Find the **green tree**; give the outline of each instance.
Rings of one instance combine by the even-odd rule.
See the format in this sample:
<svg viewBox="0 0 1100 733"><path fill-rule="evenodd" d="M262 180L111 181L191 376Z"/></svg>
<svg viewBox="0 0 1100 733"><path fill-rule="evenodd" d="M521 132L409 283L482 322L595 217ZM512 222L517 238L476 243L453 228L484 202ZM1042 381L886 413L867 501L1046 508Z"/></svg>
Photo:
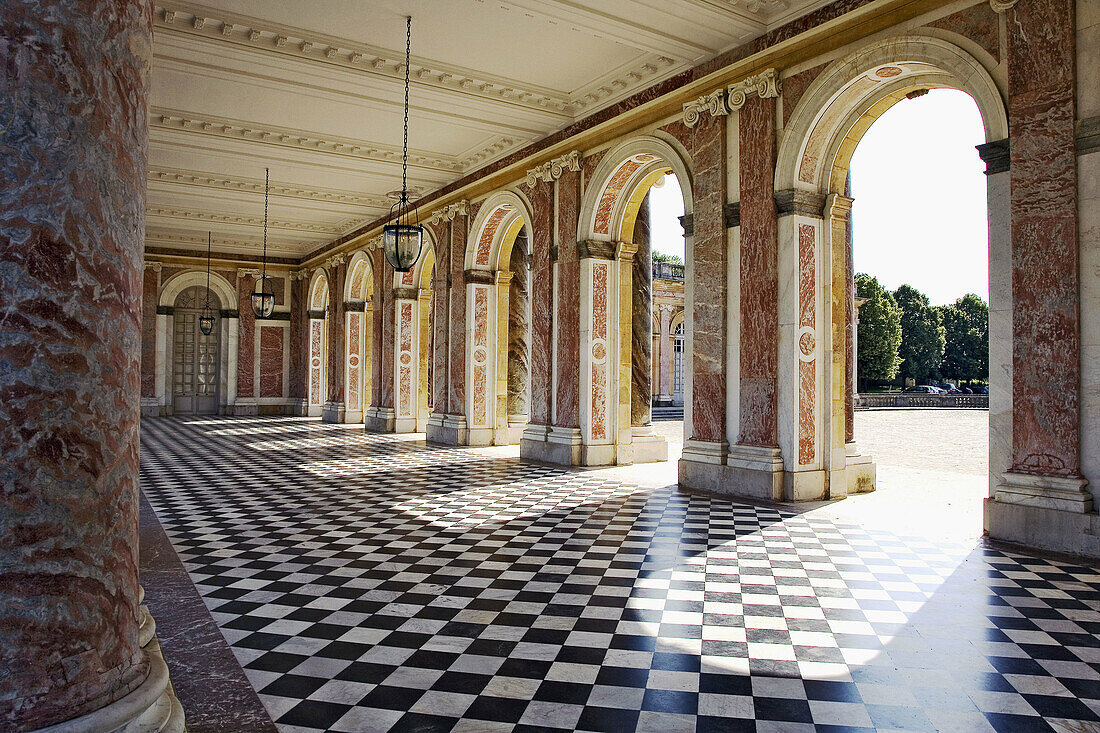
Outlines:
<svg viewBox="0 0 1100 733"><path fill-rule="evenodd" d="M940 371L946 377L962 380L988 381L988 306L977 294L967 294L951 305L938 307L945 328L946 344Z"/></svg>
<svg viewBox="0 0 1100 733"><path fill-rule="evenodd" d="M681 257L675 254L669 254L653 250L652 255L653 262L664 262L679 265L683 265L684 263Z"/></svg>
<svg viewBox="0 0 1100 733"><path fill-rule="evenodd" d="M928 297L910 285L902 285L893 293L901 312L901 343L898 354L902 360L900 372L904 378L911 378L921 383L939 375L939 367L944 355L945 343L945 330L937 310L930 305Z"/></svg>
<svg viewBox="0 0 1100 733"><path fill-rule="evenodd" d="M867 300L859 309L857 369L860 379L890 380L896 377L900 363L898 352L901 336L901 312L892 294L880 285L877 279L865 274L860 274L855 277L857 295Z"/></svg>

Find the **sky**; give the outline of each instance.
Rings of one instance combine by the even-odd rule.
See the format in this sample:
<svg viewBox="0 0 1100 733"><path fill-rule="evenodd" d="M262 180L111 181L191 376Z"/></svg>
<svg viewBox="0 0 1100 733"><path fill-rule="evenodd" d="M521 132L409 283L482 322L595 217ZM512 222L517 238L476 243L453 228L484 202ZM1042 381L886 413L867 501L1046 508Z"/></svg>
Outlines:
<svg viewBox="0 0 1100 733"><path fill-rule="evenodd" d="M895 104L872 125L858 145L851 163L855 270L876 276L891 291L906 282L929 296L932 305L948 304L968 293L975 293L988 302L988 268L985 175L975 146L986 141L979 111L969 94L953 90L931 90L927 95ZM682 195L674 175L650 192L654 249L683 257L683 236L676 217L683 213Z"/></svg>

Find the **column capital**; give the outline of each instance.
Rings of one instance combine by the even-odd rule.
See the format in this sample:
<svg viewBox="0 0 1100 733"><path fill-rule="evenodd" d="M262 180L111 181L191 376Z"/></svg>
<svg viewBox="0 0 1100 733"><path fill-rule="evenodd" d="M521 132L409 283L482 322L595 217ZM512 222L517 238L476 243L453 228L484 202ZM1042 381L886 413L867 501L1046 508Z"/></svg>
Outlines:
<svg viewBox="0 0 1100 733"><path fill-rule="evenodd" d="M740 110L751 96L756 95L763 99L778 97L779 93L778 70L771 68L730 85L727 89L728 97L727 104L730 111Z"/></svg>
<svg viewBox="0 0 1100 733"><path fill-rule="evenodd" d="M632 261L634 256L638 250L638 245L630 242L618 242L616 249L616 256L620 261L627 262Z"/></svg>
<svg viewBox="0 0 1100 733"><path fill-rule="evenodd" d="M609 241L595 240L582 240L577 242L577 255L578 259L599 259L612 260L616 258L617 243Z"/></svg>
<svg viewBox="0 0 1100 733"><path fill-rule="evenodd" d="M683 122L689 128L693 127L701 120L703 112L707 112L713 116L724 116L729 114L730 110L727 105L726 91L722 89L717 89L683 105Z"/></svg>
<svg viewBox="0 0 1100 733"><path fill-rule="evenodd" d="M976 146L980 157L986 165L985 175L992 175L1010 170L1010 140L1006 138L981 144Z"/></svg>
<svg viewBox="0 0 1100 733"><path fill-rule="evenodd" d="M346 253L338 253L331 256L325 260L325 266L330 268L338 266L347 262L350 256Z"/></svg>
<svg viewBox="0 0 1100 733"><path fill-rule="evenodd" d="M143 265L145 269L151 270L155 272L160 272L162 269L162 263L157 261L144 261Z"/></svg>
<svg viewBox="0 0 1100 733"><path fill-rule="evenodd" d="M547 182L551 182L559 178L565 170L580 171L580 150L573 150L565 154L552 159L527 171L525 183L528 188L534 188L540 179Z"/></svg>
<svg viewBox="0 0 1100 733"><path fill-rule="evenodd" d="M854 199L839 193L830 193L826 197L822 213L826 219L835 219L843 221L847 221L851 210Z"/></svg>
<svg viewBox="0 0 1100 733"><path fill-rule="evenodd" d="M309 268L301 268L303 269L289 271L288 276L291 281L300 280L307 280L311 275L313 271Z"/></svg>
<svg viewBox="0 0 1100 733"><path fill-rule="evenodd" d="M261 276L261 270L258 268L238 268L237 273L238 278L244 278L251 277L255 279Z"/></svg>
<svg viewBox="0 0 1100 733"><path fill-rule="evenodd" d="M1016 4L1017 0L989 0L989 2L991 9L998 13L1003 13L1012 8Z"/></svg>
<svg viewBox="0 0 1100 733"><path fill-rule="evenodd" d="M451 221L457 216L468 216L470 212L470 205L468 200L464 199L444 206L432 212L428 219L429 223L438 223L442 221Z"/></svg>
<svg viewBox="0 0 1100 733"><path fill-rule="evenodd" d="M406 300L417 301L419 298L419 288L404 286L402 287L395 287L393 290L394 300Z"/></svg>

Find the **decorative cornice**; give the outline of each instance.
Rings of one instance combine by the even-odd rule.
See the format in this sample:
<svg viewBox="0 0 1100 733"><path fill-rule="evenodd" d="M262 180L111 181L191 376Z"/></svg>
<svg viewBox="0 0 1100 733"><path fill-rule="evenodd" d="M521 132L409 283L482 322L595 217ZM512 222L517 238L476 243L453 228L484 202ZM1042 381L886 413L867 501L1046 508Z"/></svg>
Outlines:
<svg viewBox="0 0 1100 733"><path fill-rule="evenodd" d="M276 29L257 27L254 20L240 15L234 20L206 16L199 17L182 10L168 9L157 3L153 18L156 25L214 40L225 40L234 44L312 60L398 81L404 78L405 66L401 51L364 46L353 41L315 34L309 39L301 36L309 31L294 29ZM491 100L537 108L559 114L571 114L573 101L567 96L549 94L542 90L522 88L513 81L501 78L477 78L458 68L430 68L414 61L410 69L410 75L418 85L476 95Z"/></svg>
<svg viewBox="0 0 1100 733"><path fill-rule="evenodd" d="M598 240L582 240L577 242L577 253L578 259L593 259L614 260L616 257L616 251L617 247L615 242Z"/></svg>
<svg viewBox="0 0 1100 733"><path fill-rule="evenodd" d="M415 287L401 286L393 288L394 300L410 300L415 301L419 300L419 289Z"/></svg>
<svg viewBox="0 0 1100 733"><path fill-rule="evenodd" d="M997 13L1003 13L1012 8L1016 4L1017 0L989 0L990 7Z"/></svg>
<svg viewBox="0 0 1100 733"><path fill-rule="evenodd" d="M787 189L775 192L774 197L778 216L797 214L822 218L825 204L825 195L809 192L798 189Z"/></svg>
<svg viewBox="0 0 1100 733"><path fill-rule="evenodd" d="M292 270L288 273L288 277L292 282L296 280L307 280L312 274L312 270L309 268L304 268L297 270Z"/></svg>
<svg viewBox="0 0 1100 733"><path fill-rule="evenodd" d="M144 261L144 269L152 270L155 272L160 272L162 268L162 263L155 261Z"/></svg>
<svg viewBox="0 0 1100 733"><path fill-rule="evenodd" d="M774 67L730 85L727 88L728 97L727 102L730 111L739 110L745 104L749 96L756 95L763 99L778 97L779 91L778 72Z"/></svg>
<svg viewBox="0 0 1100 733"><path fill-rule="evenodd" d="M197 221L258 226L263 226L264 222L263 217L255 217L219 214L182 208L174 208L148 207L146 216L156 216ZM328 235L340 235L343 230L337 226L273 219L268 222L271 228L285 230L311 232Z"/></svg>
<svg viewBox="0 0 1100 733"><path fill-rule="evenodd" d="M466 199L447 205L432 212L428 219L428 221L434 224L443 221L451 221L457 216L469 216L470 210L470 204Z"/></svg>
<svg viewBox="0 0 1100 733"><path fill-rule="evenodd" d="M488 270L474 269L468 269L464 271L464 279L467 284L484 284L489 285L493 284L494 280L493 272Z"/></svg>
<svg viewBox="0 0 1100 733"><path fill-rule="evenodd" d="M574 150L555 158L527 171L525 182L528 188L534 188L540 179L547 182L551 182L559 178L565 170L580 171L580 150Z"/></svg>
<svg viewBox="0 0 1100 733"><path fill-rule="evenodd" d="M683 105L683 122L689 128L694 127L700 120L704 112L709 112L712 116L727 115L730 111L726 103L726 90L718 89Z"/></svg>
<svg viewBox="0 0 1100 733"><path fill-rule="evenodd" d="M312 132L207 115L202 115L152 106L150 110L150 127L210 135L225 138L280 145L308 151L312 153L328 153L401 165L402 148L332 135L319 135ZM433 156L424 151L412 150L408 157L409 164L460 173L465 169L463 162L454 158Z"/></svg>
<svg viewBox="0 0 1100 733"><path fill-rule="evenodd" d="M149 166L149 181L157 180L170 183L181 183L216 188L224 190L263 194L264 188L264 179L235 178L203 172L157 166ZM355 206L389 207L392 202L384 196L365 196L337 189L311 189L271 181L270 192L273 196L304 199Z"/></svg>

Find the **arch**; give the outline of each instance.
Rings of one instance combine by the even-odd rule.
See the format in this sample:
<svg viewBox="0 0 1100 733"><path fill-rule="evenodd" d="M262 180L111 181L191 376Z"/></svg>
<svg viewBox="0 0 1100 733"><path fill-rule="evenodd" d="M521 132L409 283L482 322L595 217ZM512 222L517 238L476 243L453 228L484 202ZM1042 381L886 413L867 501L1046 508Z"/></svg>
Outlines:
<svg viewBox="0 0 1100 733"><path fill-rule="evenodd" d="M158 305L171 307L180 293L192 286L206 286L207 280L207 274L205 270L192 270L177 275L172 278L163 286L159 300ZM211 271L209 277L209 287L221 303L221 308L235 309L238 304L238 298L235 290L226 279L217 273Z"/></svg>
<svg viewBox="0 0 1100 733"><path fill-rule="evenodd" d="M483 203L470 228L471 236L468 243L464 264L465 269L477 269L494 270L507 269L507 259L516 237L524 224L530 232L533 218L530 202L519 192L509 189L491 194Z"/></svg>
<svg viewBox="0 0 1100 733"><path fill-rule="evenodd" d="M669 324L670 334L674 334L677 327L685 323L685 309L679 309L672 316Z"/></svg>
<svg viewBox="0 0 1100 733"><path fill-rule="evenodd" d="M314 273L310 284L308 302L310 310L321 310L327 308L329 297L329 292L328 273L322 268L318 268Z"/></svg>
<svg viewBox="0 0 1100 733"><path fill-rule="evenodd" d="M581 207L578 240L622 241L631 239L623 236L623 222L634 218L629 215L631 207L635 215L641 196L634 200L633 196L647 179L655 177L658 172L670 170L677 177L684 199L685 214L692 214L692 178L688 155L673 138L658 132L651 135L639 136L626 140L605 155L591 177L592 185L587 187Z"/></svg>
<svg viewBox="0 0 1100 733"><path fill-rule="evenodd" d="M354 253L348 264L346 281L344 291L346 295L345 299L350 302L364 302L371 296L373 289L373 270L370 259L365 251L361 250Z"/></svg>
<svg viewBox="0 0 1100 733"><path fill-rule="evenodd" d="M799 189L823 194L844 192L837 179L836 170L845 170L857 143L871 123L888 108L915 89L954 88L966 92L975 100L984 122L987 141L1008 138L1008 121L1002 95L991 75L979 61L960 48L942 39L930 36L898 36L880 40L834 62L811 83L794 111L782 137L778 153L775 179L776 191Z"/></svg>

